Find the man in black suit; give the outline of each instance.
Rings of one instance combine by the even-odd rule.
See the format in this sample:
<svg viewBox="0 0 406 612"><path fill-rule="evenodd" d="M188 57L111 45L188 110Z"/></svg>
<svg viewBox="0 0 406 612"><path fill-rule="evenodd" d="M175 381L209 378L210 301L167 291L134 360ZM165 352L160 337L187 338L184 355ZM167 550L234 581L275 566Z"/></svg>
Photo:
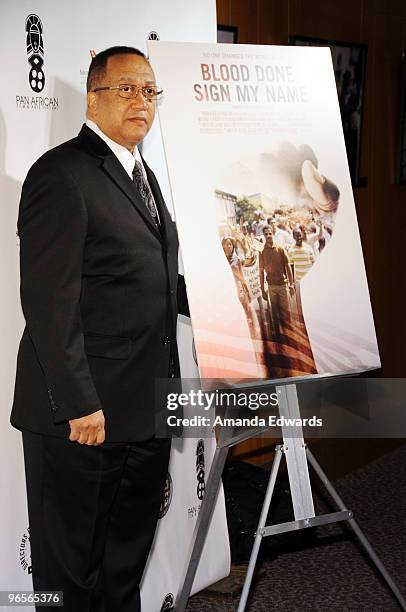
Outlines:
<svg viewBox="0 0 406 612"><path fill-rule="evenodd" d="M26 325L20 345L11 423L23 432L34 590L64 590L64 610L118 612L140 610L139 585L155 531L169 458L170 440L155 438L155 380L179 375L176 333L179 296L185 315L188 307L178 276L178 242L176 228L165 205L156 178L136 149L152 125L159 91L150 63L139 50L128 47L115 47L99 53L91 62L88 78L87 121L77 137L47 152L32 166L23 185L18 224L20 240L21 298Z"/></svg>

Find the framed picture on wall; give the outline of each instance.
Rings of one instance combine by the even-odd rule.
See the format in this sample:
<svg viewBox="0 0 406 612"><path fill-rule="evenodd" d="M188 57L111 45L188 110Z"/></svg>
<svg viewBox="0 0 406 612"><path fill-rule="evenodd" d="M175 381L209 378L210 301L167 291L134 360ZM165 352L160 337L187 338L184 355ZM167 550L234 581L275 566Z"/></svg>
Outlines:
<svg viewBox="0 0 406 612"><path fill-rule="evenodd" d="M331 50L333 64L335 75L348 161L353 187L365 186L367 182L366 177L360 177L361 140L362 136L362 116L367 50L367 45L327 40L296 35L289 38L289 44L301 46L328 46Z"/></svg>
<svg viewBox="0 0 406 612"><path fill-rule="evenodd" d="M237 43L237 39L238 29L236 26L222 25L219 24L217 27L217 43L225 43L227 44L232 43Z"/></svg>
<svg viewBox="0 0 406 612"><path fill-rule="evenodd" d="M400 184L406 184L406 56L402 57L401 70L400 93L399 120L399 131L398 154L396 162L397 170L397 182Z"/></svg>

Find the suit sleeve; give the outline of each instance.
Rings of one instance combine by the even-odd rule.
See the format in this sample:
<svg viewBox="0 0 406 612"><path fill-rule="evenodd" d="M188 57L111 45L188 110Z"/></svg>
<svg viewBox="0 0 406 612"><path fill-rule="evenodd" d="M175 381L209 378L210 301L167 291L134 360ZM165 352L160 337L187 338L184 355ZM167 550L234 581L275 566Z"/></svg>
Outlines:
<svg viewBox="0 0 406 612"><path fill-rule="evenodd" d="M177 289L177 296L178 312L185 316L190 317L190 314L188 301L185 281L183 275L179 274L178 276ZM162 206L166 208L165 202L158 182L154 173L149 167L143 157L142 159L147 175L148 181L152 190L154 197L158 196L162 204ZM169 211L168 213L168 218L170 218Z"/></svg>
<svg viewBox="0 0 406 612"><path fill-rule="evenodd" d="M185 281L183 275L179 274L178 277L177 292L177 296L178 312L185 316L190 317L190 314L188 301Z"/></svg>
<svg viewBox="0 0 406 612"><path fill-rule="evenodd" d="M79 188L62 165L40 159L31 169L23 186L18 222L20 246L21 301L28 332L35 348L36 354L44 375L55 423L60 423L92 413L102 408L92 379L85 351L79 302L81 290L82 266L87 229L87 213L84 200Z"/></svg>

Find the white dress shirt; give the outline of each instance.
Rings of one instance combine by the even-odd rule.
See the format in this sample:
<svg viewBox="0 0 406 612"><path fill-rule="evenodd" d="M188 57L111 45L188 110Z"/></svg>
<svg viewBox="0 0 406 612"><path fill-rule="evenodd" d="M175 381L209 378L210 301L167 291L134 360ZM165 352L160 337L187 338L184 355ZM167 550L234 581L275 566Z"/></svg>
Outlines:
<svg viewBox="0 0 406 612"><path fill-rule="evenodd" d="M133 181L133 173L135 162L135 160L140 161L145 180L147 180L145 169L139 152L137 147L134 148L134 152L132 153L125 147L110 139L94 122L89 119L86 120L86 125L96 133L109 147L116 156L131 179Z"/></svg>

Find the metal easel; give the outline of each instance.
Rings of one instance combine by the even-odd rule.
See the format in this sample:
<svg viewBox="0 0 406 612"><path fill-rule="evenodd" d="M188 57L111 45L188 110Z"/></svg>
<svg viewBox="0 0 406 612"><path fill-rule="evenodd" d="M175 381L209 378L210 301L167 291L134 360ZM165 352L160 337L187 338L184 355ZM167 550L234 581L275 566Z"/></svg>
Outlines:
<svg viewBox="0 0 406 612"><path fill-rule="evenodd" d="M357 538L394 595L401 610L406 611L406 600L353 517L353 513L347 508L318 463L304 442L301 427L295 426L293 436L291 427L282 427L283 445L276 446L276 452L272 467L252 550L245 580L237 612L244 612L246 605L262 538L286 532L343 521L347 521ZM259 431L245 433L228 439L222 428L208 478L204 497L194 531L191 548L184 572L182 584L175 603L175 612L185 612L213 512L221 482L221 477L229 448L242 441L258 435ZM282 456L283 453L286 459L295 520L271 526L265 525ZM336 504L338 511L332 513L316 516L314 508L308 468L310 464ZM282 418L300 418L296 384L276 385L279 401L279 413Z"/></svg>

